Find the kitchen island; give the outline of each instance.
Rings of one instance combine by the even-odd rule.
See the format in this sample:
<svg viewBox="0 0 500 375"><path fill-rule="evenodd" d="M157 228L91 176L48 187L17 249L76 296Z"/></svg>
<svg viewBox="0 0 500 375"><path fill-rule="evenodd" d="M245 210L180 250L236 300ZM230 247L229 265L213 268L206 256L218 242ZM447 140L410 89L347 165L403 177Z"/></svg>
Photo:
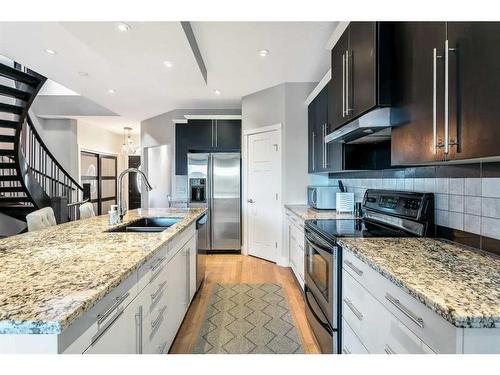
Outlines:
<svg viewBox="0 0 500 375"><path fill-rule="evenodd" d="M192 282L196 269L195 221L204 214L205 209L153 209L128 211L122 224L109 227L107 215L68 223L53 227L0 240L0 353L35 353L162 352L168 350L194 293ZM137 220L152 217L178 217L178 222L161 233L107 232ZM168 308L171 327L162 326ZM106 337L115 332L116 337Z"/></svg>

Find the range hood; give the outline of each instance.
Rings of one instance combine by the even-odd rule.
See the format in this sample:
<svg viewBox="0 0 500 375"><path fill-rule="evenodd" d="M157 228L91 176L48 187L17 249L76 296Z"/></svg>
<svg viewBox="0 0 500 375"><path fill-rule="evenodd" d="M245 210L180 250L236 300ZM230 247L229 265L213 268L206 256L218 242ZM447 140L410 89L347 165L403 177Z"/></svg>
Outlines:
<svg viewBox="0 0 500 375"><path fill-rule="evenodd" d="M369 112L349 123L332 132L325 137L325 143L336 142L350 143L361 142L375 142L390 139L390 128L401 125L402 123L402 119L395 108L387 107L375 109Z"/></svg>

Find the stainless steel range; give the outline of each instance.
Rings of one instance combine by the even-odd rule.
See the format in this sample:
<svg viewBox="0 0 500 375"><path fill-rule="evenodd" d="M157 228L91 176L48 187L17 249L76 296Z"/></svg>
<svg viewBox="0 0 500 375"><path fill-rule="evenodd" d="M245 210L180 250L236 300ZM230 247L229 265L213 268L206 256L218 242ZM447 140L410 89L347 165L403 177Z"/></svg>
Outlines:
<svg viewBox="0 0 500 375"><path fill-rule="evenodd" d="M305 287L306 313L308 321L311 327L323 353L339 353L341 346L340 340L341 320L341 276L342 250L337 243L337 237L422 237L434 235L434 198L432 193L404 192L381 190L366 190L363 201L363 219L317 220L306 220L305 225Z"/></svg>

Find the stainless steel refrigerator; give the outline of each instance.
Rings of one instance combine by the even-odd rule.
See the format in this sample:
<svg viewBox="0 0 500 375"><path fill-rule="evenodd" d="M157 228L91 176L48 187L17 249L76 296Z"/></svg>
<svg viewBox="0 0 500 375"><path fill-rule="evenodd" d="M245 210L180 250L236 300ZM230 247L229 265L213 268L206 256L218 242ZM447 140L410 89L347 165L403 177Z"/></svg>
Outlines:
<svg viewBox="0 0 500 375"><path fill-rule="evenodd" d="M206 207L208 215L207 224L201 227L198 233L198 249L209 251L241 250L241 195L240 191L241 173L241 160L240 153L188 153L188 207Z"/></svg>

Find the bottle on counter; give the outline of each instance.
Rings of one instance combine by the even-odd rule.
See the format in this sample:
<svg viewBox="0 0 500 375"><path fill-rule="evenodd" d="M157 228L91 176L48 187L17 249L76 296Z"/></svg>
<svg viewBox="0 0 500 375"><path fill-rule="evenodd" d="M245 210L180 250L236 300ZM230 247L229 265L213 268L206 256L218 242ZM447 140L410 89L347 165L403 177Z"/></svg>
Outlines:
<svg viewBox="0 0 500 375"><path fill-rule="evenodd" d="M118 209L118 205L111 205L111 208L109 212L108 211L109 219L109 225L116 225L119 221Z"/></svg>

